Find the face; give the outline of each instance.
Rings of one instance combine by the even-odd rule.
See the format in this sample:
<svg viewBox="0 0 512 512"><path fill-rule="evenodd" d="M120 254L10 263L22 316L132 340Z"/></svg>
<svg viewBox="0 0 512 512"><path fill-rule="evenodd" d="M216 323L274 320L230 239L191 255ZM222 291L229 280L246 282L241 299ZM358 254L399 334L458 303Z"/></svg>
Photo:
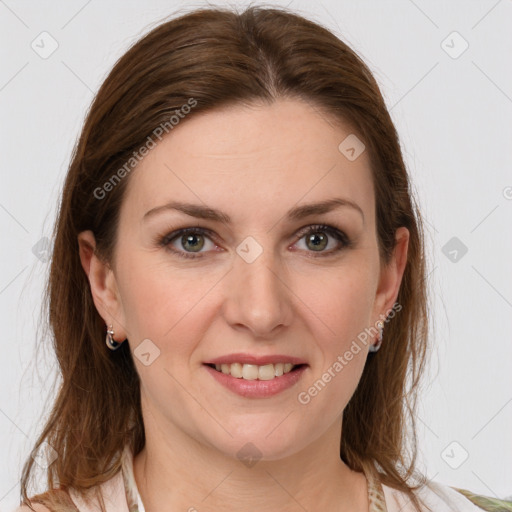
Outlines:
<svg viewBox="0 0 512 512"><path fill-rule="evenodd" d="M100 262L87 266L96 304L106 323L114 326L116 341L127 339L140 377L145 422L157 425L160 432L175 432L233 457L249 441L269 460L285 457L306 447L329 431L340 431L343 410L357 387L373 337L353 348L361 332L371 327L394 306L404 266L407 247L407 230L401 228L394 260L386 267L379 262L375 220L374 193L367 151L351 162L337 147L352 131L335 126L301 100L279 100L271 106L233 107L191 117L174 128L132 172L121 210L116 256L111 269L103 268L105 280L99 285ZM287 368L278 365L287 362L301 364L287 374L269 379ZM324 383L311 392L307 391L320 379ZM236 364L215 369L223 361ZM263 367L236 365L251 362ZM324 207L305 208L323 202ZM343 356L351 350L350 360Z"/></svg>

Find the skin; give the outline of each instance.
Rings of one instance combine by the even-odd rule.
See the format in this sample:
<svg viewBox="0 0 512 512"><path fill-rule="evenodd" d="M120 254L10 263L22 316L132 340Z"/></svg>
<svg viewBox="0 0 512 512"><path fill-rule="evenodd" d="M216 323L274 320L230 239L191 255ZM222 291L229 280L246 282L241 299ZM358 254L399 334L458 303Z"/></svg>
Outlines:
<svg viewBox="0 0 512 512"><path fill-rule="evenodd" d="M374 190L367 151L351 162L337 148L352 130L334 125L304 101L287 99L269 105L236 106L190 117L172 130L132 172L121 210L116 258L109 265L96 258L94 236L89 230L78 235L82 265L89 278L95 305L107 325L113 324L115 340L128 342L132 353L144 339L150 339L161 353L148 367L133 356L140 379L146 446L134 459L134 476L147 512L160 510L245 511L368 511L367 486L364 475L353 471L338 457L343 411L355 390L367 359L368 345L361 344L362 349L306 406L297 401L298 392L307 390L348 349L357 335L386 315L395 303L406 262L409 234L406 228L397 229L395 254L387 267L379 261L375 220ZM204 368L203 361L235 352L294 355L305 359L309 365L300 381L286 391L266 399L243 398L222 387ZM205 236L200 259L180 258L154 240L185 227L209 228L215 236ZM171 209L143 220L144 213L171 200L207 205L229 214L233 224L195 218ZM345 233L354 244L346 248L327 233L329 245L319 252L296 235L301 228L316 224L332 225ZM360 205L364 218L355 208L343 207L293 222L284 217L290 208L341 196ZM264 251L250 264L236 253L237 246L250 235ZM257 447L262 457L250 468L236 454L248 441ZM177 251L195 253L177 237L170 246Z"/></svg>

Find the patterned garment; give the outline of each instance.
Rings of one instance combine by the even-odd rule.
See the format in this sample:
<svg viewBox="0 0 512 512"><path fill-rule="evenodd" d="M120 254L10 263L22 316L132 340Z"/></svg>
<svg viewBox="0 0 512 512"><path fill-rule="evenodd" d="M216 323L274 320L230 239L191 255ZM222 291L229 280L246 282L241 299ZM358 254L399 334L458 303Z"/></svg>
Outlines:
<svg viewBox="0 0 512 512"><path fill-rule="evenodd" d="M465 496L476 505L482 509L491 512L512 512L512 501L507 501L481 495L477 495L468 490L452 487L457 491Z"/></svg>
<svg viewBox="0 0 512 512"><path fill-rule="evenodd" d="M367 481L368 490L369 512L387 512L387 508L383 490L380 481L370 472L364 471Z"/></svg>

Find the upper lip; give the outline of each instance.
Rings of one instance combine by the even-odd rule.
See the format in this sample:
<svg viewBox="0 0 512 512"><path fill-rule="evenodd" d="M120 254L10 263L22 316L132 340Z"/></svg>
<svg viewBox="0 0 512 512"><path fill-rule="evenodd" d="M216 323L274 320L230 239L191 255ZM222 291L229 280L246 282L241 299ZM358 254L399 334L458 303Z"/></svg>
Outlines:
<svg viewBox="0 0 512 512"><path fill-rule="evenodd" d="M246 353L235 353L208 360L203 364L234 364L232 363L251 364L261 366L269 364L286 363L290 363L296 365L307 364L305 360L297 357L279 354L272 354L260 356L257 356Z"/></svg>

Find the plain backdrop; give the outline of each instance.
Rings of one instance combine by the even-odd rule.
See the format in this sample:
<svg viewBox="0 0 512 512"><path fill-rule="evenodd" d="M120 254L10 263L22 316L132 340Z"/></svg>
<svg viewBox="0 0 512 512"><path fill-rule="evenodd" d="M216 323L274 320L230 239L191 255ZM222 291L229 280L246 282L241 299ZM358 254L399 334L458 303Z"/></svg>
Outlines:
<svg viewBox="0 0 512 512"><path fill-rule="evenodd" d="M420 467L431 479L502 499L512 495L512 230L512 71L509 60L512 53L512 0L431 2L426 0L287 2L274 1L327 26L359 53L374 72L398 130L415 192L425 219L431 302L432 350L429 374L422 389L418 418ZM55 376L55 362L50 349L36 353L36 338L45 334L37 330L43 285L48 263L45 252L71 152L90 102L111 67L135 40L173 13L204 6L206 2L76 0L64 2L48 2L0 0L0 100L1 122L0 153L1 170L0 209L1 248L0 291L1 338L0 377L0 511L8 511L18 504L20 469L30 451L50 402L47 395ZM230 2L240 8L247 2Z"/></svg>

